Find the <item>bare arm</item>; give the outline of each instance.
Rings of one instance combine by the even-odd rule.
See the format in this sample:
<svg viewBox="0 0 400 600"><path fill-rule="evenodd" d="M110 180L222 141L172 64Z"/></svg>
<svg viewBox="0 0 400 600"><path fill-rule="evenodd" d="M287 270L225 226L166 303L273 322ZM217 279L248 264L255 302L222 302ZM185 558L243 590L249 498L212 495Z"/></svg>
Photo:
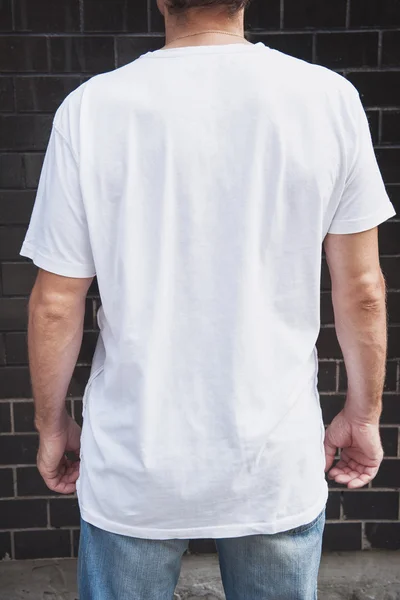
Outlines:
<svg viewBox="0 0 400 600"><path fill-rule="evenodd" d="M65 458L65 451L79 452L80 429L68 415L65 408L65 401L68 388L78 356L82 340L85 305L85 298L92 279L79 279L64 277L40 270L30 298L28 336L29 358L35 408L35 423L40 435L40 444L38 456L38 467L49 488L64 493L72 493L75 489L75 482L78 475L77 467Z"/></svg>
<svg viewBox="0 0 400 600"><path fill-rule="evenodd" d="M346 448L342 451L340 463L330 471L330 476L340 483L347 483L351 487L360 487L371 480L376 474L383 456L379 435L379 423L382 407L382 396L385 373L386 347L387 342L386 319L385 285L379 262L377 228L362 233L343 235L328 235L325 241L325 248L332 281L332 294L337 335L343 353L348 379L348 390L345 408L328 429L326 438L327 464L328 469L332 464L336 448Z"/></svg>

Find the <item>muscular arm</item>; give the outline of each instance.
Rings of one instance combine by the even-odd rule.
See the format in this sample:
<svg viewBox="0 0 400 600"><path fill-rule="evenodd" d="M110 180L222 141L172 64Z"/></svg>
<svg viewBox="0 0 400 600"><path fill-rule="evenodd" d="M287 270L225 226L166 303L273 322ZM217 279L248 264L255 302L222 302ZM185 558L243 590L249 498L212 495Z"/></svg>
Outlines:
<svg viewBox="0 0 400 600"><path fill-rule="evenodd" d="M40 445L38 457L38 467L48 486L53 490L68 493L75 491L73 478L77 476L76 468L64 457L64 452L70 450L78 452L80 432L78 427L67 414L65 407L65 401L68 388L78 356L82 340L85 305L85 298L92 279L79 279L63 277L40 270L30 298L29 309L28 343L30 368L35 408L35 423L40 435Z"/></svg>
<svg viewBox="0 0 400 600"><path fill-rule="evenodd" d="M348 379L348 389L345 408L328 429L326 438L327 466L331 467L336 447L343 448L340 464L330 471L330 476L340 483L349 483L354 480L350 487L361 487L375 476L382 458L382 452L379 435L379 423L382 407L382 395L384 382L387 338L386 319L385 285L379 262L377 228L362 233L343 235L328 235L325 241L325 248L332 281L332 294L337 335L343 353Z"/></svg>
<svg viewBox="0 0 400 600"><path fill-rule="evenodd" d="M379 421L385 372L386 347L387 343L385 285L379 262L377 228L363 233L347 235L328 235L325 241L326 254L332 280L332 295L335 317L336 332L344 357L348 380L348 395L346 405L349 414L363 421L372 422Z"/></svg>

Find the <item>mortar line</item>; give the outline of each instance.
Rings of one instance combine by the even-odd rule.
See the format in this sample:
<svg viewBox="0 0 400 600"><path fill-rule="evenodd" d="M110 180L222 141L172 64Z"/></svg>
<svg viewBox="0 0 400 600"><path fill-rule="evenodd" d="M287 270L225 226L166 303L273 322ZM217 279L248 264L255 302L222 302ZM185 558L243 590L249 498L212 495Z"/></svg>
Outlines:
<svg viewBox="0 0 400 600"><path fill-rule="evenodd" d="M15 559L15 544L14 535L14 531L12 531L10 532L11 544L11 558L14 559Z"/></svg>
<svg viewBox="0 0 400 600"><path fill-rule="evenodd" d="M147 0L147 30L149 34L151 31L151 9L150 0Z"/></svg>
<svg viewBox="0 0 400 600"><path fill-rule="evenodd" d="M11 430L11 434L15 434L15 426L14 415L13 402L12 399L9 403L10 417Z"/></svg>
<svg viewBox="0 0 400 600"><path fill-rule="evenodd" d="M80 28L80 32L83 33L84 29L84 7L83 0L79 0L79 14Z"/></svg>
<svg viewBox="0 0 400 600"><path fill-rule="evenodd" d="M280 22L279 26L280 30L284 29L284 15L285 13L284 0L280 0Z"/></svg>
<svg viewBox="0 0 400 600"><path fill-rule="evenodd" d="M350 28L351 18L351 0L347 0L346 11L346 15L345 20L346 18L345 26L348 30Z"/></svg>
<svg viewBox="0 0 400 600"><path fill-rule="evenodd" d="M378 68L381 68L382 66L382 58L383 38L383 33L381 29L378 34L378 55L377 60Z"/></svg>

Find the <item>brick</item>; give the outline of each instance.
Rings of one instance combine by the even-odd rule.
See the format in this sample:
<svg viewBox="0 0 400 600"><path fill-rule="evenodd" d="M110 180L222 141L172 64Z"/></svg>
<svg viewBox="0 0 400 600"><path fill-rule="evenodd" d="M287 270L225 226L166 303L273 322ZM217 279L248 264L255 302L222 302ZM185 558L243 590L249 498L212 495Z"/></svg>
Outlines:
<svg viewBox="0 0 400 600"><path fill-rule="evenodd" d="M284 27L292 29L324 28L344 28L346 23L346 0L327 0L324 2L316 2L312 0L285 0L284 7Z"/></svg>
<svg viewBox="0 0 400 600"><path fill-rule="evenodd" d="M44 72L48 71L48 63L46 39L42 37L14 36L8 36L0 38L0 72L23 72L40 71Z"/></svg>
<svg viewBox="0 0 400 600"><path fill-rule="evenodd" d="M73 530L73 555L75 558L78 557L79 551L80 534L80 530Z"/></svg>
<svg viewBox="0 0 400 600"><path fill-rule="evenodd" d="M397 427L382 427L380 431L383 448L386 457L396 457L398 454L398 446L399 432Z"/></svg>
<svg viewBox="0 0 400 600"><path fill-rule="evenodd" d="M68 392L68 397L82 397L84 393L85 389L90 373L90 367L86 366L79 366L75 368L71 381Z"/></svg>
<svg viewBox="0 0 400 600"><path fill-rule="evenodd" d="M78 72L81 73L97 73L114 70L114 40L110 37L58 37L51 39L52 71L58 73Z"/></svg>
<svg viewBox="0 0 400 600"><path fill-rule="evenodd" d="M350 17L350 27L379 27L383 26L388 27L395 27L400 25L400 5L398 0L379 0L379 3L375 0L352 0L350 4L351 8Z"/></svg>
<svg viewBox="0 0 400 600"><path fill-rule="evenodd" d="M23 260L19 254L26 231L26 227L0 227L0 260L14 260L18 259Z"/></svg>
<svg viewBox="0 0 400 600"><path fill-rule="evenodd" d="M165 29L165 23L164 18L161 14L157 6L156 0L149 0L150 4L150 32L159 32L164 33Z"/></svg>
<svg viewBox="0 0 400 600"><path fill-rule="evenodd" d="M398 67L400 62L400 31L392 31L388 32L383 32L382 45L382 66L387 67Z"/></svg>
<svg viewBox="0 0 400 600"><path fill-rule="evenodd" d="M317 343L318 352L320 359L342 359L342 355L334 327L326 327L321 329Z"/></svg>
<svg viewBox="0 0 400 600"><path fill-rule="evenodd" d="M91 364L97 341L98 336L98 332L84 332L83 339L78 361L79 364Z"/></svg>
<svg viewBox="0 0 400 600"><path fill-rule="evenodd" d="M12 556L11 557L12 552L11 547L11 533L9 532L0 532L0 560L6 559L9 560Z"/></svg>
<svg viewBox="0 0 400 600"><path fill-rule="evenodd" d="M32 211L35 198L35 193L30 190L16 190L4 191L0 191L0 225L15 224L28 224L29 222Z"/></svg>
<svg viewBox="0 0 400 600"><path fill-rule="evenodd" d="M341 492L330 492L329 495L326 508L326 519L340 519Z"/></svg>
<svg viewBox="0 0 400 600"><path fill-rule="evenodd" d="M332 300L332 295L330 292L324 293L324 291L321 295L321 323L324 324L330 324L328 325L334 324L334 316Z"/></svg>
<svg viewBox="0 0 400 600"><path fill-rule="evenodd" d="M47 519L46 500L8 500L0 501L0 529L28 528L45 527L47 523Z"/></svg>
<svg viewBox="0 0 400 600"><path fill-rule="evenodd" d="M43 530L41 531L26 531L16 532L14 537L15 543L15 559L57 558L70 557L71 553L70 538L70 534L68 530Z"/></svg>
<svg viewBox="0 0 400 600"><path fill-rule="evenodd" d="M391 107L400 104L400 71L372 71L370 72L350 72L347 77L359 91L365 107L370 107L374 106L383 107Z"/></svg>
<svg viewBox="0 0 400 600"><path fill-rule="evenodd" d="M329 270L327 263L325 259L322 260L321 281L321 290L324 291L330 291L331 289L331 280Z"/></svg>
<svg viewBox="0 0 400 600"><path fill-rule="evenodd" d="M34 405L32 401L30 402L16 402L13 404L14 422L15 432L35 432L34 419Z"/></svg>
<svg viewBox="0 0 400 600"><path fill-rule="evenodd" d="M147 2L127 2L124 0L85 0L84 7L84 31L100 31L98 32L108 31L138 33L146 33L148 24L147 21Z"/></svg>
<svg viewBox="0 0 400 600"><path fill-rule="evenodd" d="M146 36L135 36L133 37L125 37L117 38L117 48L118 66L122 66L131 62L147 52L159 49L163 46L164 37L158 36L154 36L150 37Z"/></svg>
<svg viewBox="0 0 400 600"><path fill-rule="evenodd" d="M58 495L47 487L37 468L35 467L21 467L17 469L17 490L18 496L56 496Z"/></svg>
<svg viewBox="0 0 400 600"><path fill-rule="evenodd" d="M2 0L0 3L0 31L12 31L12 0Z"/></svg>
<svg viewBox="0 0 400 600"><path fill-rule="evenodd" d="M16 103L18 112L49 112L54 113L67 95L77 88L81 83L80 77L63 77L51 76L49 77L21 77L16 79Z"/></svg>
<svg viewBox="0 0 400 600"><path fill-rule="evenodd" d="M396 219L399 219L400 211L400 185L387 185L386 188L387 192L396 212Z"/></svg>
<svg viewBox="0 0 400 600"><path fill-rule="evenodd" d="M8 403L0 403L0 433L6 433L11 432L11 419L10 404Z"/></svg>
<svg viewBox="0 0 400 600"><path fill-rule="evenodd" d="M23 155L23 162L25 170L26 187L36 189L38 185L44 159L44 153L27 153Z"/></svg>
<svg viewBox="0 0 400 600"><path fill-rule="evenodd" d="M280 4L279 0L270 0L267 2L252 2L248 8L245 15L245 27L247 31L252 31L274 29L278 29L280 26Z"/></svg>
<svg viewBox="0 0 400 600"><path fill-rule="evenodd" d="M93 309L93 299L91 298L87 298L85 304L85 308L84 329L86 330L90 330L94 328ZM98 335L98 333L96 333L96 338Z"/></svg>
<svg viewBox="0 0 400 600"><path fill-rule="evenodd" d="M0 368L0 399L15 398L31 398L32 394L28 367L18 367L9 366Z"/></svg>
<svg viewBox="0 0 400 600"><path fill-rule="evenodd" d="M381 265L383 273L385 277L386 283L388 290L400 290L400 259L393 257L382 257L381 260Z"/></svg>
<svg viewBox="0 0 400 600"><path fill-rule="evenodd" d="M400 550L400 522L395 523L366 523L365 528L366 536L370 544L372 549Z"/></svg>
<svg viewBox="0 0 400 600"><path fill-rule="evenodd" d="M323 551L352 551L361 550L362 546L362 538L361 523L328 523L325 527L323 538Z"/></svg>
<svg viewBox="0 0 400 600"><path fill-rule="evenodd" d="M320 397L323 419L325 425L329 425L337 414L343 409L345 401L345 395L326 395L322 394Z"/></svg>
<svg viewBox="0 0 400 600"><path fill-rule="evenodd" d="M57 527L55 528L70 526L78 526L80 523L80 514L77 498L69 499L62 498L64 499L58 499L50 500L50 521L51 527Z"/></svg>
<svg viewBox="0 0 400 600"><path fill-rule="evenodd" d="M4 465L21 464L35 464L38 445L38 435L21 435L17 436L13 435L4 435L0 437L0 464Z"/></svg>
<svg viewBox="0 0 400 600"><path fill-rule="evenodd" d="M261 41L267 46L274 49L297 58L311 62L312 60L312 49L313 43L312 38L312 34L300 34L281 33L277 34L250 34L247 36L248 40L254 43Z"/></svg>
<svg viewBox="0 0 400 600"><path fill-rule="evenodd" d="M336 387L336 362L320 361L319 365L318 382L318 387L321 392L335 391Z"/></svg>
<svg viewBox="0 0 400 600"><path fill-rule="evenodd" d="M389 222L391 221L381 224L379 231L379 240L380 250L382 254L386 255L397 254L399 249L400 229L400 222Z"/></svg>
<svg viewBox="0 0 400 600"><path fill-rule="evenodd" d="M88 297L92 297L91 298L100 296L99 295L99 291L97 278L95 277L89 289L88 293Z"/></svg>
<svg viewBox="0 0 400 600"><path fill-rule="evenodd" d="M11 112L15 110L14 97L14 87L12 78L8 77L0 77L0 112Z"/></svg>
<svg viewBox="0 0 400 600"><path fill-rule="evenodd" d="M352 492L348 491L343 494L343 512L346 519L376 519L397 520L399 509L399 494L395 492L378 492L362 491Z"/></svg>
<svg viewBox="0 0 400 600"><path fill-rule="evenodd" d="M189 541L189 552L196 554L212 554L217 552L216 544L213 539L195 539Z"/></svg>
<svg viewBox="0 0 400 600"><path fill-rule="evenodd" d="M31 291L37 275L37 269L33 263L24 263L21 262L17 263L3 263L2 268L3 294L15 296L18 295L29 295Z"/></svg>
<svg viewBox="0 0 400 600"><path fill-rule="evenodd" d="M82 401L80 400L75 400L74 403L74 416L75 420L78 424L78 425L82 427L83 423L82 414Z"/></svg>
<svg viewBox="0 0 400 600"><path fill-rule="evenodd" d="M389 292L387 295L387 300L389 320L389 324L400 324L400 292Z"/></svg>
<svg viewBox="0 0 400 600"><path fill-rule="evenodd" d="M379 111L377 110L371 110L373 111L368 111L366 112L370 129L372 140L374 144L374 145L378 144L379 138Z"/></svg>
<svg viewBox="0 0 400 600"><path fill-rule="evenodd" d="M2 468L0 471L0 497L2 498L13 497L14 495L13 472L11 468Z"/></svg>
<svg viewBox="0 0 400 600"><path fill-rule="evenodd" d="M5 344L4 335L2 334L0 334L0 365L5 365L6 361L5 354Z"/></svg>
<svg viewBox="0 0 400 600"><path fill-rule="evenodd" d="M6 361L8 365L28 365L28 358L27 337L25 332L12 332L4 334L5 340L6 357Z"/></svg>
<svg viewBox="0 0 400 600"><path fill-rule="evenodd" d="M19 154L0 154L0 188L15 188L17 189L25 187L25 180L23 162L23 157Z"/></svg>
<svg viewBox="0 0 400 600"><path fill-rule="evenodd" d="M386 367L385 391L396 391L397 387L397 362L393 361L388 361ZM339 372L339 392L347 392L347 376L346 369L344 363L341 362Z"/></svg>
<svg viewBox="0 0 400 600"><path fill-rule="evenodd" d="M41 0L40 3L32 3L31 0L16 0L15 11L16 30L30 32L47 32L51 33L58 32L78 32L80 27L79 8L79 0L57 0L57 3L52 0Z"/></svg>
<svg viewBox="0 0 400 600"><path fill-rule="evenodd" d="M0 150L28 150L46 150L50 134L53 117L50 115L0 115Z"/></svg>
<svg viewBox="0 0 400 600"><path fill-rule="evenodd" d="M395 144L400 144L400 110L394 110L392 111L383 111L382 122L382 143ZM400 43L400 36L399 38L399 45ZM400 56L399 61L400 63Z"/></svg>
<svg viewBox="0 0 400 600"><path fill-rule="evenodd" d="M317 35L317 63L333 69L364 67L378 67L378 32L345 32L343 33L322 33Z"/></svg>
<svg viewBox="0 0 400 600"><path fill-rule="evenodd" d="M389 327L388 336L388 358L394 358L400 356L400 328L394 327Z"/></svg>
<svg viewBox="0 0 400 600"><path fill-rule="evenodd" d="M392 394L383 394L383 410L381 420L381 424L400 424L400 395Z"/></svg>
<svg viewBox="0 0 400 600"><path fill-rule="evenodd" d="M25 330L27 326L27 300L23 298L0 298L0 330L4 331L21 330Z"/></svg>
<svg viewBox="0 0 400 600"><path fill-rule="evenodd" d="M372 483L373 487L377 487L400 488L400 460L384 460L382 463L379 471Z"/></svg>
<svg viewBox="0 0 400 600"><path fill-rule="evenodd" d="M376 154L379 166L381 170L382 176L386 184L400 183L400 175L398 167L400 160L400 149L396 148L381 148L376 150Z"/></svg>

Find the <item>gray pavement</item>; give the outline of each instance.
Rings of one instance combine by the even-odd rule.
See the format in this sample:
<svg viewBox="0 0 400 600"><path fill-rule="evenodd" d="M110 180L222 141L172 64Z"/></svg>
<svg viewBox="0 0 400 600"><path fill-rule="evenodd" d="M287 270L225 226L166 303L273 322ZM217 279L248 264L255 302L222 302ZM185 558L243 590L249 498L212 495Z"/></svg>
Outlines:
<svg viewBox="0 0 400 600"><path fill-rule="evenodd" d="M400 600L400 552L384 552L367 551L352 553L332 553L323 555L319 586L319 600ZM61 560L17 561L0 561L0 600L77 600L76 581L76 561L71 558ZM221 600L225 598L222 589L216 555L184 556L181 576L174 600Z"/></svg>

